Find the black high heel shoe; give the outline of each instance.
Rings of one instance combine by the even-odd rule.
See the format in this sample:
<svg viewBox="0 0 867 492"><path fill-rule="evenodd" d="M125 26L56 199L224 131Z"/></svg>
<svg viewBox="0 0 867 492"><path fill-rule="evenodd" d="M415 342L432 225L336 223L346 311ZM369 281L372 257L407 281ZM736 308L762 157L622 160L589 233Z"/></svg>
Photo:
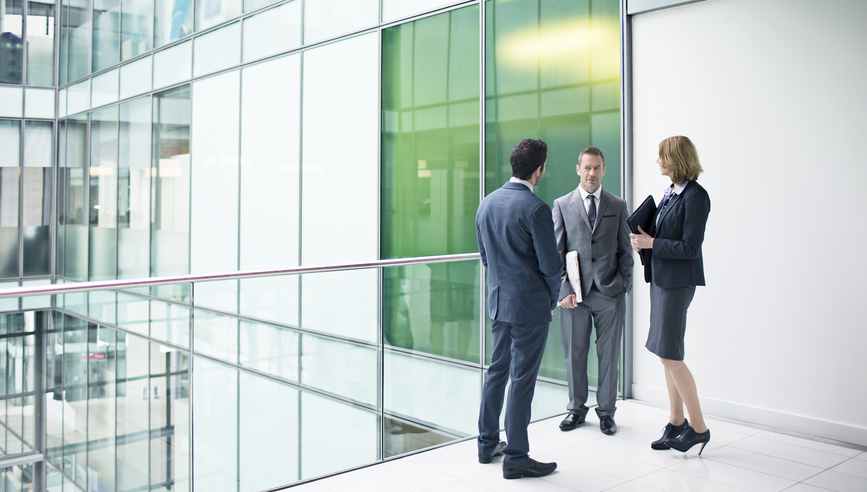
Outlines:
<svg viewBox="0 0 867 492"><path fill-rule="evenodd" d="M687 429L679 436L675 438L668 438L663 442L671 448L681 452L686 452L695 445L701 443L702 445L699 453L699 456L710 439L710 433L709 429L703 433L698 433L691 427L687 427Z"/></svg>
<svg viewBox="0 0 867 492"><path fill-rule="evenodd" d="M667 423L663 430L663 434L661 438L651 443L651 448L655 450L665 450L671 448L665 443L666 439L675 438L682 434L687 429L689 424L687 419L684 419L684 423L678 426L675 426L670 423Z"/></svg>

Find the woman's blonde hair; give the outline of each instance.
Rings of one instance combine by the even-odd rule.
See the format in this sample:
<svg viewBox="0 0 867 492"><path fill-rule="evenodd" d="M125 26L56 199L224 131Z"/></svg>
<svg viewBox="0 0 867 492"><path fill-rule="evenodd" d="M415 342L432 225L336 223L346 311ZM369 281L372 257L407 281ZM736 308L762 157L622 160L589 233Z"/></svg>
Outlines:
<svg viewBox="0 0 867 492"><path fill-rule="evenodd" d="M659 162L661 166L672 171L671 178L672 182L678 185L686 181L695 180L703 171L701 166L696 148L689 138L682 136L672 136L659 143Z"/></svg>

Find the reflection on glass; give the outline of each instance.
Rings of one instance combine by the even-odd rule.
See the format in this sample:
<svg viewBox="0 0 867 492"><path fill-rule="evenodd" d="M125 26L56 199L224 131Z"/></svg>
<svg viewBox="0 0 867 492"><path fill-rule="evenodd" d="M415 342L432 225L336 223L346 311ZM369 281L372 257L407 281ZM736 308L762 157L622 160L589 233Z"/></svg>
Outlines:
<svg viewBox="0 0 867 492"><path fill-rule="evenodd" d="M301 464L301 479L307 479L373 462L378 458L378 447L377 416L375 412L326 398L310 392L302 392L301 397ZM339 415L340 425L334 426L334 417ZM340 443L339 447L333 444Z"/></svg>
<svg viewBox="0 0 867 492"><path fill-rule="evenodd" d="M119 110L118 206L118 278L139 278L148 276L150 269L150 242L151 158L152 110L150 97L144 97L121 104Z"/></svg>
<svg viewBox="0 0 867 492"><path fill-rule="evenodd" d="M206 355L233 363L238 363L238 318L224 316L201 310L195 310L194 319L195 351Z"/></svg>
<svg viewBox="0 0 867 492"><path fill-rule="evenodd" d="M0 258L0 277L18 277L18 220L19 210L18 206L19 198L20 121L0 120L0 148L4 149L4 157L0 161L0 251L5 252Z"/></svg>
<svg viewBox="0 0 867 492"><path fill-rule="evenodd" d="M88 209L87 202L88 184L86 180L88 128L87 115L67 120L64 138L66 143L58 168L58 189L63 192L58 197L58 239L63 239L63 244L58 244L58 254L63 254L58 264L57 274L76 280L86 280L88 272Z"/></svg>
<svg viewBox="0 0 867 492"><path fill-rule="evenodd" d="M238 448L238 369L226 366L197 356L194 361L194 403L193 412L196 431L194 435L194 478L196 489L219 492L237 492Z"/></svg>
<svg viewBox="0 0 867 492"><path fill-rule="evenodd" d="M24 116L28 118L46 118L53 119L55 114L55 98L54 91L49 89L43 89L25 88L25 107Z"/></svg>
<svg viewBox="0 0 867 492"><path fill-rule="evenodd" d="M383 458L387 458L401 454L445 443L454 440L456 436L431 428L426 427L397 418L385 416L384 420L383 451Z"/></svg>
<svg viewBox="0 0 867 492"><path fill-rule="evenodd" d="M120 0L93 0L93 73L118 63L118 48L120 16Z"/></svg>
<svg viewBox="0 0 867 492"><path fill-rule="evenodd" d="M480 331L479 308L480 303L479 266L476 261L383 268L383 337L387 345L425 352L475 363L479 363L479 335Z"/></svg>
<svg viewBox="0 0 867 492"><path fill-rule="evenodd" d="M96 490L115 491L115 443L116 421L116 376L117 372L116 341L116 331L89 323L87 351L89 364L88 371L87 431L88 469L93 471L89 473L91 482Z"/></svg>
<svg viewBox="0 0 867 492"><path fill-rule="evenodd" d="M24 164L23 174L24 184L23 226L24 240L23 250L24 262L24 276L50 275L50 242L51 198L53 165L53 124L49 122L37 122L29 121L25 123Z"/></svg>
<svg viewBox="0 0 867 492"><path fill-rule="evenodd" d="M244 20L243 61L247 62L270 55L294 49L301 45L301 0L295 0L255 15ZM245 4L249 5L252 1L248 0Z"/></svg>
<svg viewBox="0 0 867 492"><path fill-rule="evenodd" d="M240 490L244 492L253 492L272 488L299 480L298 459L298 449L300 437L298 414L299 392L297 388L240 370L240 411L239 436L240 465L239 474Z"/></svg>
<svg viewBox="0 0 867 492"><path fill-rule="evenodd" d="M3 14L0 18L0 83L11 84L22 84L24 47L23 36L23 7L21 1L11 0L0 0Z"/></svg>
<svg viewBox="0 0 867 492"><path fill-rule="evenodd" d="M357 31L377 25L379 18L379 0L306 0L304 11L304 42L309 44Z"/></svg>
<svg viewBox="0 0 867 492"><path fill-rule="evenodd" d="M240 297L239 315L265 320L269 322L297 327L299 323L299 276L295 275L246 279L240 281ZM242 270L248 270L242 266Z"/></svg>
<svg viewBox="0 0 867 492"><path fill-rule="evenodd" d="M190 339L190 309L181 305L153 300L150 306L150 334L154 338L185 347L189 347Z"/></svg>
<svg viewBox="0 0 867 492"><path fill-rule="evenodd" d="M375 405L377 390L377 371L376 350L372 348L308 335L302 335L301 380L303 384L364 403Z"/></svg>
<svg viewBox="0 0 867 492"><path fill-rule="evenodd" d="M66 316L64 322L63 380L64 384L62 405L64 410L63 429L63 466L69 469L69 474L81 489L87 484L87 431L88 347L88 334L87 323L79 319Z"/></svg>
<svg viewBox="0 0 867 492"><path fill-rule="evenodd" d="M452 4L460 3L454 0L382 0L382 11L383 23L387 23L421 13Z"/></svg>
<svg viewBox="0 0 867 492"><path fill-rule="evenodd" d="M173 491L186 492L190 491L190 408L189 404L190 392L190 383L189 374L190 358L189 353L160 344L151 342L150 347L150 401L150 472L151 490L166 490L169 486Z"/></svg>
<svg viewBox="0 0 867 492"><path fill-rule="evenodd" d="M382 258L422 256L470 252L477 250L474 219L479 200L479 60L478 6L472 6L383 30L383 90L382 177Z"/></svg>
<svg viewBox="0 0 867 492"><path fill-rule="evenodd" d="M122 5L122 27L120 52L122 61L129 59L146 52L153 48L154 26L154 0L125 0Z"/></svg>
<svg viewBox="0 0 867 492"><path fill-rule="evenodd" d="M91 87L90 89L91 79L88 79L68 87L68 100L67 107L69 115L85 111L91 108Z"/></svg>
<svg viewBox="0 0 867 492"><path fill-rule="evenodd" d="M302 324L305 329L373 343L377 343L377 338L379 327L379 295L378 291L379 273L375 268L367 270L344 271L307 275L302 276ZM333 308L335 299L340 299L341 307L339 310ZM346 313L353 313L348 319Z"/></svg>
<svg viewBox="0 0 867 492"><path fill-rule="evenodd" d="M89 169L90 203L89 211L90 239L89 280L116 279L116 252L117 166L117 125L118 109L116 105L103 110L92 113L91 130L91 160Z"/></svg>
<svg viewBox="0 0 867 492"><path fill-rule="evenodd" d="M92 78L92 86L91 107L97 107L118 101L119 79L119 70L114 69Z"/></svg>
<svg viewBox="0 0 867 492"><path fill-rule="evenodd" d="M271 325L241 321L240 328L240 364L268 374L292 381L298 382L298 343L299 336L296 331Z"/></svg>
<svg viewBox="0 0 867 492"><path fill-rule="evenodd" d="M67 39L66 68L66 77L62 79L62 83L73 81L91 74L91 58L90 54L92 26L89 0L62 0L64 8L62 29L63 39Z"/></svg>
<svg viewBox="0 0 867 492"><path fill-rule="evenodd" d="M188 85L153 95L153 121L154 125L152 162L151 167L157 169L154 177L151 225L151 276L167 276L189 273L189 222L190 138L190 93ZM168 290L174 291L177 286L169 286Z"/></svg>
<svg viewBox="0 0 867 492"><path fill-rule="evenodd" d="M0 87L0 116L20 118L22 115L23 91L21 87Z"/></svg>
<svg viewBox="0 0 867 492"><path fill-rule="evenodd" d="M120 88L119 99L124 99L150 91L152 87L152 57L149 56L124 65L120 67Z"/></svg>
<svg viewBox="0 0 867 492"><path fill-rule="evenodd" d="M237 22L194 38L194 57L193 76L197 77L231 67L239 64L241 51L241 23Z"/></svg>
<svg viewBox="0 0 867 492"><path fill-rule="evenodd" d="M176 39L179 39L192 33L192 0L156 0L155 13L155 34L154 47L160 47Z"/></svg>
<svg viewBox="0 0 867 492"><path fill-rule="evenodd" d="M26 50L27 64L27 74L26 81L27 85L54 86L54 43L55 21L55 2L47 0L28 1Z"/></svg>
<svg viewBox="0 0 867 492"><path fill-rule="evenodd" d="M154 56L153 79L153 87L158 89L164 87L191 79L192 67L192 41L187 41L158 52Z"/></svg>
<svg viewBox="0 0 867 492"><path fill-rule="evenodd" d="M217 25L239 16L242 12L242 0L196 0L195 5L196 21L195 30L200 31Z"/></svg>

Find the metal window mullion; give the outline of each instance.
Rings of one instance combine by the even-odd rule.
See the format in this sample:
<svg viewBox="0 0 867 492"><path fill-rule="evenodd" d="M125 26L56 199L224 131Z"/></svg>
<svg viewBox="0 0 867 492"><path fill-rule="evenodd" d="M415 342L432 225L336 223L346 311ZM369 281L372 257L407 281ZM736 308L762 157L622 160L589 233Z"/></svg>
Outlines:
<svg viewBox="0 0 867 492"><path fill-rule="evenodd" d="M304 87L304 60L305 55L303 49L299 49L299 92L298 96L299 106L298 116L299 120L298 171L298 242L297 265L302 265L303 240L302 236L303 218L303 165L304 105L303 101ZM298 312L298 335L297 352L298 368L297 381L298 385L297 394L297 459L297 481L302 478L302 437L301 433L302 425L302 405L301 374L303 319L302 301L303 291L303 275L296 275L298 290L297 300ZM306 0L295 0L300 2L301 47L304 45L304 17Z"/></svg>
<svg viewBox="0 0 867 492"><path fill-rule="evenodd" d="M25 132L25 120L21 119L19 123L19 142L18 183L18 247L17 261L19 285L23 286L24 268L24 263L23 258L24 254L23 241L24 236L23 232L24 224L24 186ZM23 309L23 298L19 300L19 309Z"/></svg>
<svg viewBox="0 0 867 492"><path fill-rule="evenodd" d="M377 456L379 460L384 459L385 448L384 384L384 371L385 367L384 356L384 282L385 268L379 268L377 278L377 300L378 304L377 315L377 362L376 399L378 431L377 450ZM378 39L377 61L378 67L377 75L378 79L377 90L378 107L377 116L377 126L379 130L377 137L377 213L376 217L377 241L377 258L382 259L382 185L383 175L382 166L383 104L382 90L383 84L382 76L383 60L382 50L383 44L382 11L382 2L378 2L379 10L378 20L380 25L377 31Z"/></svg>
<svg viewBox="0 0 867 492"><path fill-rule="evenodd" d="M621 182L623 193L623 198L630 204L634 204L633 168L632 95L632 28L631 19L627 12L627 0L620 0L620 40L621 46L620 55L621 149ZM623 331L623 346L621 364L622 371L621 382L621 390L623 398L627 399L632 398L632 391L634 364L634 343L633 339L634 319L634 290L627 294L625 327Z"/></svg>
<svg viewBox="0 0 867 492"><path fill-rule="evenodd" d="M479 205L485 197L486 163L486 155L485 151L486 143L486 37L486 0L479 0L479 41L479 120L480 124L479 133ZM479 394L483 397L483 393L485 375L486 325L486 317L487 313L485 307L486 296L485 267L478 259L479 277L479 285L478 290L479 308Z"/></svg>

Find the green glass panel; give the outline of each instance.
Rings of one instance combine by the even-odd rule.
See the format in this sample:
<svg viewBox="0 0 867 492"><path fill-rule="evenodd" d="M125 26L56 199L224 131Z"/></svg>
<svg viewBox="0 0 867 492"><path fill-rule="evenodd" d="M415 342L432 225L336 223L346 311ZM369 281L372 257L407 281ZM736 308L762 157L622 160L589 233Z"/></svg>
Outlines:
<svg viewBox="0 0 867 492"><path fill-rule="evenodd" d="M603 188L619 196L621 192L619 42L619 3L615 0L577 0L569 2L550 2L539 0L494 0L486 3L485 172L485 193L491 193L511 177L509 154L516 143L525 138L539 138L548 144L548 157L545 177L533 191L550 205L558 198L574 190L580 184L575 169L580 151L590 145L599 147L605 155L606 173L602 182ZM555 313L539 375L566 381L564 351L560 340L559 315ZM588 359L588 376L590 385L595 387L597 374L595 348L592 343ZM488 319L486 359L490 364L490 323Z"/></svg>
<svg viewBox="0 0 867 492"><path fill-rule="evenodd" d="M381 258L393 258L461 253L477 251L474 218L479 201L479 27L478 6L471 6L383 30L382 41L382 223Z"/></svg>
<svg viewBox="0 0 867 492"><path fill-rule="evenodd" d="M430 353L475 363L479 363L480 295L480 262L468 261L383 268L383 327L385 343L390 346Z"/></svg>

